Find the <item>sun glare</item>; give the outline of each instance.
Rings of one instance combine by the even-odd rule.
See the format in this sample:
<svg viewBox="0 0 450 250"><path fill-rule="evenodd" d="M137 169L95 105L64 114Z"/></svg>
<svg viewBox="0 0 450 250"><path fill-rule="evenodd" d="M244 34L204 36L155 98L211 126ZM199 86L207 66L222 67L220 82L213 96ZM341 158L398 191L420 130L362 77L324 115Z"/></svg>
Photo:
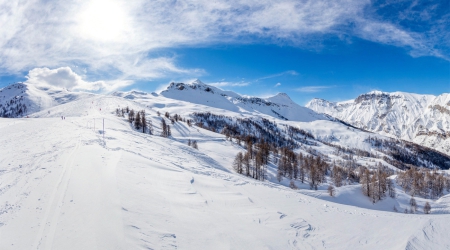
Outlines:
<svg viewBox="0 0 450 250"><path fill-rule="evenodd" d="M80 32L83 37L87 39L91 39L96 41L111 42L120 41L123 37L126 26L126 17L125 13L118 2L111 0L97 0L90 2L80 16Z"/></svg>

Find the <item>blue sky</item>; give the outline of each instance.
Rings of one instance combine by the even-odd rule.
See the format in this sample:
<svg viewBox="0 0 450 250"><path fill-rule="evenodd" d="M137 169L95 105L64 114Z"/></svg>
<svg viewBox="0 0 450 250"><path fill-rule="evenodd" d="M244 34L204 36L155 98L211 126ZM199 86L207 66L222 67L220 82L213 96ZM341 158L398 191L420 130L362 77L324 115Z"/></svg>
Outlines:
<svg viewBox="0 0 450 250"><path fill-rule="evenodd" d="M273 0L247 1L228 0L218 1L134 1L130 3L122 0L62 1L47 0L18 4L13 1L0 5L0 20L8 20L0 31L0 87L15 81L54 85L80 90L103 92L134 89L152 91L160 89L171 81L187 82L197 78L206 83L247 95L266 96L282 92L288 93L294 101L303 104L315 97L338 101L354 98L358 95L372 90L412 92L437 95L450 90L450 1L375 1L359 0L315 1Z"/></svg>

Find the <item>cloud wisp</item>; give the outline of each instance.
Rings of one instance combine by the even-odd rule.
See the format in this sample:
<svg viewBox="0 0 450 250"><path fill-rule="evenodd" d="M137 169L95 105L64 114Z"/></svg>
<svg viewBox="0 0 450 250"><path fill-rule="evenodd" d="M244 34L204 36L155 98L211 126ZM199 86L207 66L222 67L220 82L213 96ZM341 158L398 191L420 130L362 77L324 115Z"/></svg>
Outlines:
<svg viewBox="0 0 450 250"><path fill-rule="evenodd" d="M275 74L262 77L257 79L256 81L279 77L286 75L289 75L296 76L300 74L294 70L287 70L289 71L285 71L280 73Z"/></svg>
<svg viewBox="0 0 450 250"><path fill-rule="evenodd" d="M295 89L295 91L296 91L304 93L314 93L324 91L331 88L335 87L337 86L305 86Z"/></svg>
<svg viewBox="0 0 450 250"><path fill-rule="evenodd" d="M218 82L208 83L210 85L217 87L243 87L248 86L252 83L248 82L235 82L222 81Z"/></svg>
<svg viewBox="0 0 450 250"><path fill-rule="evenodd" d="M445 3L439 2L435 5L422 7L424 13L419 20L421 24L435 23L432 25L421 25L425 30L415 30L404 24L418 22L417 7L411 6L399 12L395 19L389 19L392 13L382 13L383 7L391 3L375 4L368 0L308 0L300 2L296 0L255 0L245 1L231 0L215 1L203 0L157 1L93 0L65 1L47 0L27 1L17 4L18 0L13 0L0 3L0 36L0 74L16 74L36 68L57 68L66 65L73 69L77 66L85 68L90 75L101 75L108 79L145 79L149 80L176 75L184 77L197 77L206 73L200 69L183 68L177 65L176 57L157 56L156 52L160 49L174 48L182 46L206 46L210 44L236 43L262 43L285 44L301 47L313 46L310 41L323 36L354 36L378 43L407 48L413 56L435 56L448 59L449 53L450 29L448 25L450 15L436 12L445 7ZM293 74L297 73L288 71L283 74Z"/></svg>

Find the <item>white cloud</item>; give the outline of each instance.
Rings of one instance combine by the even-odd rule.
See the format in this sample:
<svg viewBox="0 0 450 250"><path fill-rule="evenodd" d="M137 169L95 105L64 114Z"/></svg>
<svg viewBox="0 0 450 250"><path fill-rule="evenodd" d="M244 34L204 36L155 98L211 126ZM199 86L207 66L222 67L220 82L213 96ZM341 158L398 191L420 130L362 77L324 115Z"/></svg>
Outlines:
<svg viewBox="0 0 450 250"><path fill-rule="evenodd" d="M313 93L323 91L327 89L335 87L336 86L305 86L295 89L295 90L299 92L309 93Z"/></svg>
<svg viewBox="0 0 450 250"><path fill-rule="evenodd" d="M295 76L299 75L299 73L293 70L287 70L289 71L285 71L280 73L275 74L262 77L258 78L257 81L259 80L263 80L267 79L274 78L286 75L290 75Z"/></svg>
<svg viewBox="0 0 450 250"><path fill-rule="evenodd" d="M210 85L217 87L242 87L247 86L251 84L250 82L235 82L219 81L221 82L207 83Z"/></svg>
<svg viewBox="0 0 450 250"><path fill-rule="evenodd" d="M274 87L278 87L281 86L281 83L276 83Z"/></svg>
<svg viewBox="0 0 450 250"><path fill-rule="evenodd" d="M72 71L71 67L62 67L57 69L41 68L37 68L30 70L27 76L27 83L34 84L40 86L55 86L65 88L71 90L101 91L111 91L131 84L133 81L125 80L101 81L97 81L91 82L83 80L81 76Z"/></svg>
<svg viewBox="0 0 450 250"><path fill-rule="evenodd" d="M86 68L90 75L105 75L112 79L153 79L176 75L184 77L198 77L205 73L200 69L181 68L177 65L176 57L158 56L158 50L183 46L203 46L216 43L251 43L264 41L264 43L291 44L297 46L316 46L310 41L317 36L338 35L344 34L359 37L375 42L410 48L413 55L421 55L446 56L434 47L446 39L427 40L429 35L416 33L403 29L397 24L367 16L367 9L371 7L371 0L304 0L250 0L246 1L234 0L213 1L207 0L154 1L138 0L133 1L119 0L94 0L64 1L48 0L24 1L12 0L0 2L0 27L7 27L0 30L0 73L14 74L35 68L49 67L56 68L66 65L71 67L80 66ZM434 37L446 32L435 32Z"/></svg>

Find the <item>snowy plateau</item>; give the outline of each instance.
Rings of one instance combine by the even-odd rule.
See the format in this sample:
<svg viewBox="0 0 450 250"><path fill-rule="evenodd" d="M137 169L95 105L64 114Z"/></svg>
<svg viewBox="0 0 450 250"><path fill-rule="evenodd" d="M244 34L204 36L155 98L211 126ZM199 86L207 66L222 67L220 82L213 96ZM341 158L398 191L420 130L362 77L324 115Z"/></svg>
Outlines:
<svg viewBox="0 0 450 250"><path fill-rule="evenodd" d="M449 95L433 96L399 93L370 93L348 102L336 103L315 99L305 107L297 105L285 94L264 98L244 96L196 81L191 83L171 83L162 93L117 92L107 95L84 93L23 83L12 84L0 90L0 140L0 249L412 249L450 249L450 195L447 186L437 193L413 190L416 210L411 206L412 189L396 180L412 169L425 169L427 178L437 175L447 178L450 165L449 148ZM237 172L234 164L237 154L249 152L249 141L254 142L256 152L260 141L270 143L270 152L258 179ZM376 201L363 193L364 185L355 179L362 179L364 168L374 181L377 171L381 168L389 174L393 197L386 194ZM313 171L307 172L304 180L290 172L286 166L299 170L304 161L296 160L301 153L307 159L321 159L327 168L319 181L312 185ZM127 108L139 114L145 113L146 123L153 133L136 128L136 120L130 123ZM280 170L283 154L290 151L295 157ZM340 185L336 185L337 166L341 166L343 178ZM427 203L432 207L428 215L423 209ZM162 119L170 128L170 133L164 130ZM332 185L335 189L331 197L328 190ZM193 141L199 148L188 146Z"/></svg>

